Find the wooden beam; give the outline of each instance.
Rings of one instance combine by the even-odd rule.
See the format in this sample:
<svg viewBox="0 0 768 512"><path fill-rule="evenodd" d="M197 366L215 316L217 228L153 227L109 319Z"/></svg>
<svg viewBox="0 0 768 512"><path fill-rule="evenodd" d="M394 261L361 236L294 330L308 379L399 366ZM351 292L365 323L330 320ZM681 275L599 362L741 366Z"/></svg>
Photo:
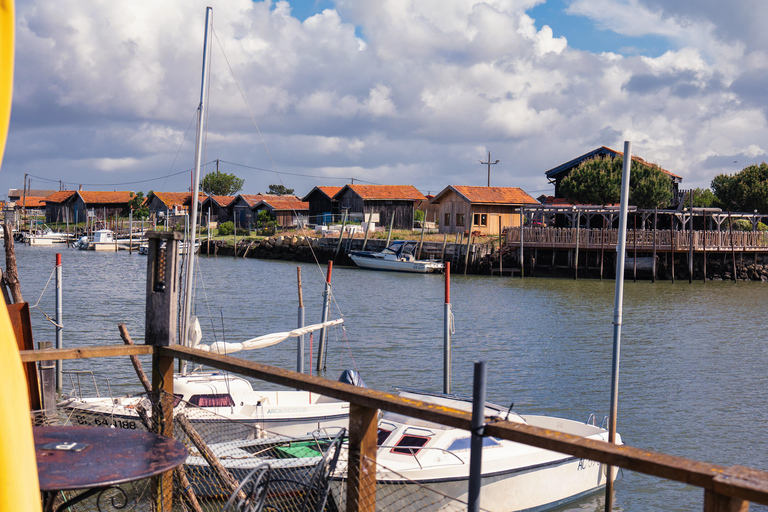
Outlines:
<svg viewBox="0 0 768 512"><path fill-rule="evenodd" d="M29 350L20 351L20 354L22 362L34 362L46 360L66 360L111 357L142 355L151 355L156 351L153 346L146 345L120 346L105 346L74 348L61 349Z"/></svg>
<svg viewBox="0 0 768 512"><path fill-rule="evenodd" d="M376 462L378 409L362 406L352 403L350 407L349 434L349 459L347 477L347 489L346 508L347 512L376 512Z"/></svg>

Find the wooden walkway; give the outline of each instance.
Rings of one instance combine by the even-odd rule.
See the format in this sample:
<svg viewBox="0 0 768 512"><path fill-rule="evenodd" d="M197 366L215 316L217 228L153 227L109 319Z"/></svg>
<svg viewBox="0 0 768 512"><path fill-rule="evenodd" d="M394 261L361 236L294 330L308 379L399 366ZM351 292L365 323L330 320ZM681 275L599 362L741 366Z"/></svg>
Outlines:
<svg viewBox="0 0 768 512"><path fill-rule="evenodd" d="M745 252L768 252L768 232L714 231L649 230L635 230L630 227L627 231L626 249L630 251L650 252L654 250L661 252L690 251L692 238L694 252L724 252L728 251ZM527 249L602 249L615 251L618 241L618 229L553 228L547 227L523 227L522 232L522 246ZM520 247L521 228L507 228L506 245L514 247Z"/></svg>

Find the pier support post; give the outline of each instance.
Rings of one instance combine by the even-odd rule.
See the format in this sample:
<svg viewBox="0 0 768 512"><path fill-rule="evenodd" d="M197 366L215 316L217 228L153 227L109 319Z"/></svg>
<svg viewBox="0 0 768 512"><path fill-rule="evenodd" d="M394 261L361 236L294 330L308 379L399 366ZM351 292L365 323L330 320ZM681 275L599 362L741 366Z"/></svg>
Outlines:
<svg viewBox="0 0 768 512"><path fill-rule="evenodd" d="M323 297L322 322L324 323L328 321L331 301L331 291L332 261L328 261L327 277ZM325 349L327 334L327 327L323 327L320 332L320 337L318 345L318 349L316 371L318 375L325 369Z"/></svg>
<svg viewBox="0 0 768 512"><path fill-rule="evenodd" d="M303 294L301 276L301 267L299 266L297 270L298 299L299 303L298 310L298 328L303 328L305 325L305 313L303 299ZM304 373L304 336L303 334L297 337L297 373Z"/></svg>
<svg viewBox="0 0 768 512"><path fill-rule="evenodd" d="M168 346L176 344L179 293L178 264L179 241L183 235L173 232L149 232L148 236L149 242L147 274L145 334L145 344L156 346ZM174 358L155 354L152 359L153 418L155 418L156 433L173 438L172 400L173 396L173 374ZM172 510L173 471L170 471L152 479L152 497L156 510ZM161 245L165 239L165 246Z"/></svg>

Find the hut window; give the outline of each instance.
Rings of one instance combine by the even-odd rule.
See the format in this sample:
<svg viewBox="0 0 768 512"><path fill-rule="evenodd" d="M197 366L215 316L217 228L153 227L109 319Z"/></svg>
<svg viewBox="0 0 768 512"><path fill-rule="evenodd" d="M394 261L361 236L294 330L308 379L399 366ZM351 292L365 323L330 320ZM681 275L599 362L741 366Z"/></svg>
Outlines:
<svg viewBox="0 0 768 512"><path fill-rule="evenodd" d="M430 438L420 436L408 435L404 435L398 442L394 448L392 448L391 452L400 454L413 455L417 454L420 450L420 448L427 444Z"/></svg>
<svg viewBox="0 0 768 512"><path fill-rule="evenodd" d="M232 398L229 394L207 394L205 395L194 395L190 398L189 402L194 405L202 407L223 407L234 406L235 404Z"/></svg>
<svg viewBox="0 0 768 512"><path fill-rule="evenodd" d="M457 213L456 216L456 226L464 226L464 222L465 214L461 213Z"/></svg>
<svg viewBox="0 0 768 512"><path fill-rule="evenodd" d="M485 226L487 226L487 214L474 214L474 225Z"/></svg>
<svg viewBox="0 0 768 512"><path fill-rule="evenodd" d="M444 222L445 226L450 226L451 222L450 221L450 213L445 213L445 217Z"/></svg>

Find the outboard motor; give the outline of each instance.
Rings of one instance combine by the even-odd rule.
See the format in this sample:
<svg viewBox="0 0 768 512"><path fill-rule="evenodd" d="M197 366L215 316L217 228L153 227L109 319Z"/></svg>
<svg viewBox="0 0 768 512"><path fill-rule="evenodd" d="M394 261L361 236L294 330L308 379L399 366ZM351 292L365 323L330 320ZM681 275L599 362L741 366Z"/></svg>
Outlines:
<svg viewBox="0 0 768 512"><path fill-rule="evenodd" d="M353 385L359 387L365 388L369 387L365 383L360 375L357 371L347 369L342 372L338 380L339 382Z"/></svg>

